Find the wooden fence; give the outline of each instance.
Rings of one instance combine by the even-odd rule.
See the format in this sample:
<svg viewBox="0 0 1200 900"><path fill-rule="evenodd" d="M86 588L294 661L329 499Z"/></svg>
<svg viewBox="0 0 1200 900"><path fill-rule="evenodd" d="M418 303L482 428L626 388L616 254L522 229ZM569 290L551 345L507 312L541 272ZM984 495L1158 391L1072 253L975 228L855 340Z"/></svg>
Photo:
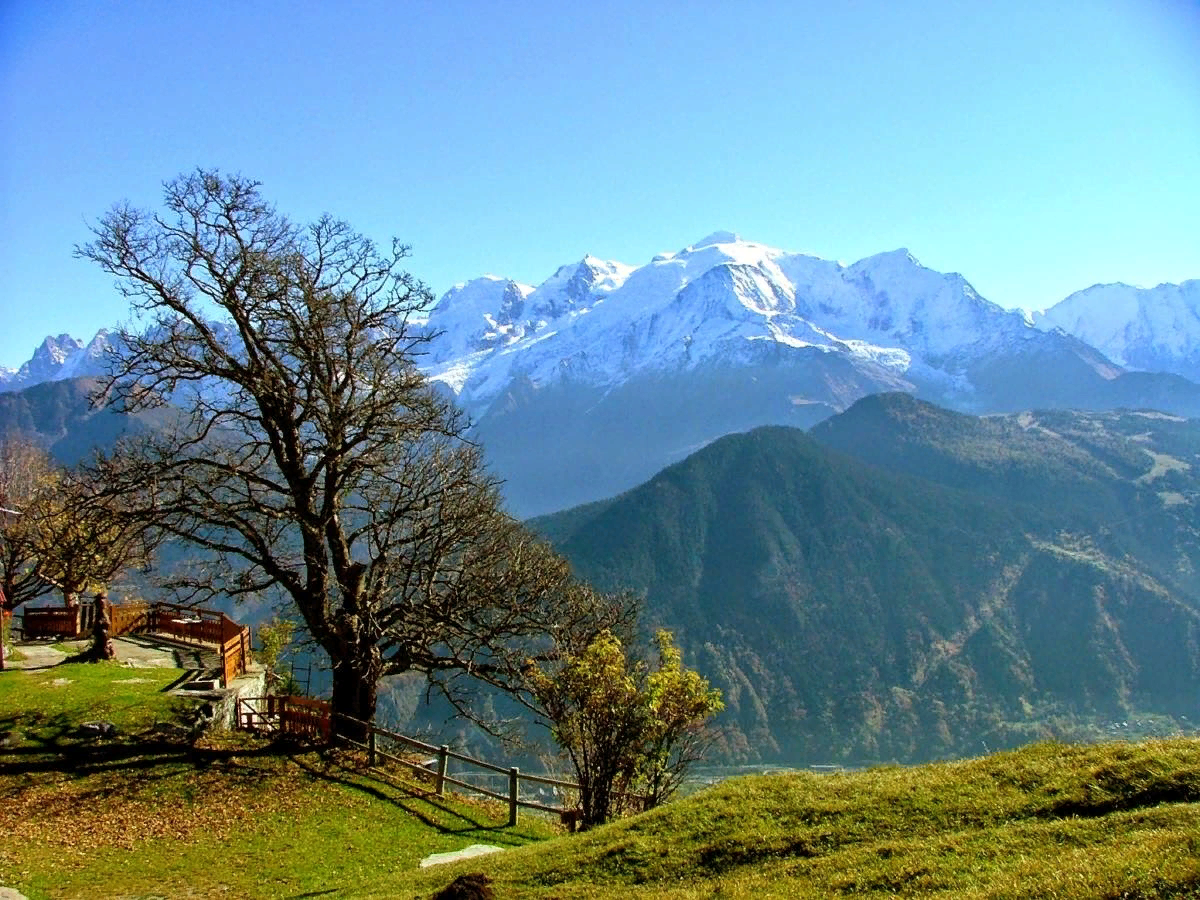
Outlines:
<svg viewBox="0 0 1200 900"><path fill-rule="evenodd" d="M476 792L508 804L510 828L518 823L518 808L530 808L558 815L565 821L577 821L576 810L561 805L555 806L520 798L521 783L551 787L560 794L579 791L578 783L541 776L521 773L518 767L503 767L453 751L447 745L435 746L344 715L332 713L329 702L296 697L241 698L238 702L238 723L247 730L262 728L305 737L331 739L333 717L356 726L355 730L366 734L366 743L337 735L338 740L366 751L369 765L374 766L383 758L433 778L436 795L444 797L446 784ZM506 792L494 791L450 775L448 771L451 759L490 773L507 776L508 783ZM389 752L398 746L421 755L418 761Z"/></svg>
<svg viewBox="0 0 1200 900"><path fill-rule="evenodd" d="M89 600L85 600L72 607L52 607L24 609L22 613L22 634L25 639L49 638L72 639L91 635L95 621L95 603ZM127 604L107 604L111 627L111 634L115 636L151 630L153 619L152 607L143 601Z"/></svg>
<svg viewBox="0 0 1200 900"><path fill-rule="evenodd" d="M331 724L330 703L314 698L290 696L268 696L253 698L239 698L237 702L237 724L245 730L273 730L303 738L329 740L331 736Z"/></svg>
<svg viewBox="0 0 1200 900"><path fill-rule="evenodd" d="M109 610L113 636L148 631L151 620L151 605L145 602L136 602L125 604L111 604Z"/></svg>
<svg viewBox="0 0 1200 900"><path fill-rule="evenodd" d="M223 616L222 627L223 638L220 651L223 683L227 685L238 676L247 672L251 658L251 632L249 626L242 626Z"/></svg>
<svg viewBox="0 0 1200 900"><path fill-rule="evenodd" d="M251 645L250 627L237 624L222 612L160 602L153 603L137 602L126 604L108 604L112 636L140 633L163 634L182 641L216 645L220 652L222 681L226 686L236 677L246 672L250 661ZM85 601L74 607L27 609L23 612L22 631L24 638L50 638L67 639L90 635L95 621L95 604Z"/></svg>
<svg viewBox="0 0 1200 900"><path fill-rule="evenodd" d="M225 614L217 611L160 602L152 605L148 614L147 631L170 636L184 641L217 645L220 651L223 684L227 685L236 677L246 672L250 660L251 644L250 628L236 623Z"/></svg>
<svg viewBox="0 0 1200 900"><path fill-rule="evenodd" d="M72 607L28 609L22 612L22 634L25 639L36 638L73 638L81 633L80 620L80 606Z"/></svg>

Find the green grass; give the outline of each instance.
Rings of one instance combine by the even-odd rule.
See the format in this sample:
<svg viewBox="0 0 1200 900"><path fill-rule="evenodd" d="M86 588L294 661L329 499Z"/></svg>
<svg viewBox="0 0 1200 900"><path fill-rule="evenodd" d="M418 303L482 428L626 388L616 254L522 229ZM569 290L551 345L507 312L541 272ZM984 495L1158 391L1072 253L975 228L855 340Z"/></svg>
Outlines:
<svg viewBox="0 0 1200 900"><path fill-rule="evenodd" d="M274 745L233 736L190 744L170 736L169 721L177 711L157 683L128 684L130 674L169 682L173 673L98 665L0 675L0 721L23 732L20 744L0 758L0 880L36 898L105 896L148 897L429 897L463 871L487 873L498 898L739 898L861 896L1029 897L1200 897L1200 741L1180 739L1084 746L1046 744L961 762L830 775L764 775L731 779L649 813L575 836L558 836L536 819L504 829L504 810L459 799L438 800L422 785L364 768L356 756L332 752L289 753ZM512 850L450 866L417 870L421 857L473 843L493 843ZM126 729L120 740L90 744L72 736L76 722L104 716Z"/></svg>
<svg viewBox="0 0 1200 900"><path fill-rule="evenodd" d="M130 669L103 663L58 666L48 670L0 673L0 731L18 734L0 758L0 884L15 886L32 898L134 896L179 897L274 897L327 892L340 896L368 894L413 873L422 857L479 843L510 847L551 837L551 827L534 818L508 829L506 807L431 795L427 785L366 769L354 755L299 750L243 735L216 735L193 742L179 724L192 702L162 692L182 670ZM109 720L119 728L117 738L96 740L79 735L80 722Z"/></svg>
<svg viewBox="0 0 1200 900"><path fill-rule="evenodd" d="M939 892L952 897L1135 897L1200 896L1200 741L1177 740L1084 747L1047 744L965 762L827 776L800 774L736 778L661 809L571 840L524 850L470 866L492 875L502 897L820 897L847 894L881 897ZM440 879L426 875L422 888L430 892Z"/></svg>

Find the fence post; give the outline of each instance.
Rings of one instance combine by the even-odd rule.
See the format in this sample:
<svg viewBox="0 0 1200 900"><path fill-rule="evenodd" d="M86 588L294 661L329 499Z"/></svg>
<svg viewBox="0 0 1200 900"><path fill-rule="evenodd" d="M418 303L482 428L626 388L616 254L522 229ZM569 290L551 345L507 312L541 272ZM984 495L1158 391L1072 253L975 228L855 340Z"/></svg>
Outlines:
<svg viewBox="0 0 1200 900"><path fill-rule="evenodd" d="M436 793L439 797L444 796L445 790L445 780L447 772L449 752L449 745L442 745L439 750L437 778L436 783Z"/></svg>
<svg viewBox="0 0 1200 900"><path fill-rule="evenodd" d="M518 820L518 804L519 767L512 767L509 771L509 827L516 827Z"/></svg>
<svg viewBox="0 0 1200 900"><path fill-rule="evenodd" d="M376 766L376 748L377 736L373 726L369 729L368 740L368 763L370 767Z"/></svg>

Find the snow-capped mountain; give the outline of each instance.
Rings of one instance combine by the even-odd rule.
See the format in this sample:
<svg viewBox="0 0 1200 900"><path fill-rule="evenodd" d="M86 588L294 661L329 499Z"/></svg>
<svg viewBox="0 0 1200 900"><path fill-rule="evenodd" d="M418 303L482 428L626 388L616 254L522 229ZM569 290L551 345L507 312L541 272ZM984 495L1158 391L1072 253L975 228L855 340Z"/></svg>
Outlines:
<svg viewBox="0 0 1200 900"><path fill-rule="evenodd" d="M811 425L867 394L898 389L965 412L996 412L1038 407L1154 406L1194 415L1200 412L1200 387L1161 376L1137 379L1086 342L1061 331L1038 329L1023 313L1005 310L981 297L961 275L928 270L904 249L872 256L850 265L784 251L719 232L676 252L661 254L638 268L589 257L561 268L536 288L491 276L459 285L442 297L427 320L433 338L426 364L427 375L446 386L470 414L518 513L539 512L615 493L721 435L763 424Z"/></svg>
<svg viewBox="0 0 1200 900"><path fill-rule="evenodd" d="M1073 295L1035 321L983 299L963 276L929 270L903 249L871 256L850 265L780 250L719 231L692 245L635 266L590 257L561 267L537 287L490 275L457 285L429 312L423 370L465 409L516 514L529 515L563 508L630 488L719 436L771 423L808 427L872 393L901 390L946 407L977 413L1056 407L1084 408L1149 407L1190 416L1200 415L1200 389L1198 377L1197 281L1140 293L1122 286L1090 289ZM0 377L0 390L102 371L110 336L102 331L87 347L66 335L48 339L20 370Z"/></svg>
<svg viewBox="0 0 1200 900"><path fill-rule="evenodd" d="M1038 327L1045 329L1059 328L1092 345L1118 364L1135 370L1171 372L1200 382L1200 280L1191 280L1178 284L1162 284L1149 290L1122 284L1096 285L1071 295L1043 313L1036 313L1034 319Z"/></svg>
<svg viewBox="0 0 1200 900"><path fill-rule="evenodd" d="M1038 340L1023 316L982 300L961 276L937 273L921 266L905 249L877 255L849 266L801 254L789 253L719 232L678 252L660 255L639 268L589 258L561 268L538 288L490 277L463 284L446 293L429 316L429 327L440 335L431 350L427 373L451 388L470 412L482 416L514 380L528 380L535 388L568 381L612 388L640 375L689 371L717 362L726 365L753 362L764 354L811 349L877 367L898 377L953 384L962 378L960 355L977 356L1004 342Z"/></svg>
<svg viewBox="0 0 1200 900"><path fill-rule="evenodd" d="M671 375L718 366L750 366L767 359L789 359L798 351L816 351L959 406L988 409L1000 402L975 370L1000 355L1062 353L1107 379L1119 374L1118 368L1077 342L1033 328L1023 313L1005 310L979 296L962 275L941 273L924 267L905 249L872 256L850 265L775 249L721 231L675 253L661 254L639 268L589 258L562 269L537 288L489 276L458 286L443 296L429 317L428 326L436 335L425 369L432 379L445 383L474 417L484 417L515 383L541 390L558 384L614 388L638 377Z"/></svg>
<svg viewBox="0 0 1200 900"><path fill-rule="evenodd" d="M5 368L0 370L0 390L17 390L48 381L64 380L77 377L102 374L105 370L107 359L113 348L113 335L106 329L101 329L87 344L65 333L56 336L47 336L34 352L33 356L18 369Z"/></svg>

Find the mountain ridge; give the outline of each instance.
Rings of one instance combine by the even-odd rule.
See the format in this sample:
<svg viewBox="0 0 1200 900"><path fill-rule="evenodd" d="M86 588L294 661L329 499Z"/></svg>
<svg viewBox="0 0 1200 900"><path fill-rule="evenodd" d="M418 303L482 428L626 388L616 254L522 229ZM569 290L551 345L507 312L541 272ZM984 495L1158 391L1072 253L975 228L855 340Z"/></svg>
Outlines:
<svg viewBox="0 0 1200 900"><path fill-rule="evenodd" d="M1140 370L1159 370L1200 382L1200 278L1174 284L1164 283L1152 288L1138 288L1122 283L1098 284L1072 294L1049 309L1034 316L1035 325L1044 329L1059 328L1091 344L1120 365Z"/></svg>
<svg viewBox="0 0 1200 900"><path fill-rule="evenodd" d="M1125 366L1051 320L1001 308L980 295L963 275L927 269L904 247L847 264L775 248L716 231L700 241L635 267L590 256L562 266L536 287L493 275L456 285L439 299L424 324L423 371L466 412L492 469L504 482L509 511L523 518L616 494L723 435L774 423L805 428L846 409L866 394L899 391L966 413L1007 413L1034 408L1114 409L1143 407L1200 417L1200 384L1190 378L1188 341L1157 341L1157 356L1137 356L1165 371L1134 371L1124 350ZM0 389L22 386L32 379L102 372L102 335L92 342L96 353L44 344L46 361L0 378ZM1167 360L1174 347L1186 355Z"/></svg>
<svg viewBox="0 0 1200 900"><path fill-rule="evenodd" d="M1129 371L1081 339L1060 329L1036 328L1031 316L1002 309L979 295L962 275L929 270L904 248L845 264L776 249L722 232L633 268L609 264L598 280L599 263L587 260L563 268L537 288L497 279L467 283L443 296L426 323L434 337L425 371L466 409L497 473L506 480L511 509L520 516L540 514L617 493L719 436L771 423L807 428L871 393L903 391L940 405L972 413L1007 413L1035 407L1098 409L1145 406L1185 415L1200 415L1200 386L1180 375Z"/></svg>
<svg viewBox="0 0 1200 900"><path fill-rule="evenodd" d="M587 580L642 593L648 621L674 630L690 661L727 695L725 756L750 760L918 760L1020 743L1062 727L1094 729L1137 715L1196 717L1200 661L1200 538L1194 513L1200 501L1200 423L1155 414L1044 412L984 419L938 409L904 394L867 398L808 433L772 426L723 438L618 497L532 521ZM893 461L894 449L908 446L907 456Z"/></svg>

